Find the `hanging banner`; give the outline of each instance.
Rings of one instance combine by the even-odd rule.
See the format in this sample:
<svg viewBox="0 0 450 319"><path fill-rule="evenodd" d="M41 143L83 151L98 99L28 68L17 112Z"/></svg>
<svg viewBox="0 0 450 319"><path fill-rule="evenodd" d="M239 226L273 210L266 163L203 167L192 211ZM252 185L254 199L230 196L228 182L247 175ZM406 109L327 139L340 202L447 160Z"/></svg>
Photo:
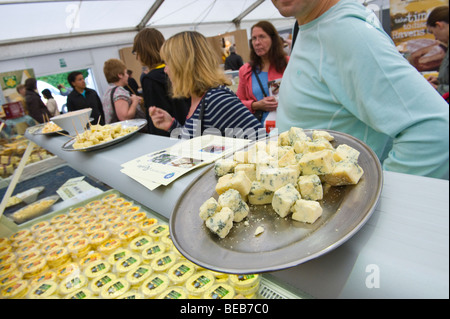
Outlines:
<svg viewBox="0 0 450 319"><path fill-rule="evenodd" d="M33 69L23 69L25 70L20 70L5 72L1 72L0 75L1 89L2 89L6 104L7 103L16 101L20 101L24 98L17 93L16 87L20 84L24 84L26 79L33 77L35 77Z"/></svg>
<svg viewBox="0 0 450 319"><path fill-rule="evenodd" d="M426 23L429 13L436 7L449 4L449 0L390 0L391 32L391 36L398 50L420 71L424 71L437 70L445 54L445 52L435 40L433 35L427 32L427 27Z"/></svg>

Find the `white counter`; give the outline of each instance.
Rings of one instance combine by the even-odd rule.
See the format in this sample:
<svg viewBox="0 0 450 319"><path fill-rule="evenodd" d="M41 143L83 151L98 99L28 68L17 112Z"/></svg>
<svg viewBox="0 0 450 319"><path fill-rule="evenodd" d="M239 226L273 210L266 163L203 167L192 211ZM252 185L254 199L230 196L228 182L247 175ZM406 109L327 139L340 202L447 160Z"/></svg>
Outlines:
<svg viewBox="0 0 450 319"><path fill-rule="evenodd" d="M327 254L301 265L286 270L270 273L276 278L317 298L449 298L449 181L388 172L384 172L384 185L379 205L370 219L358 233L345 243ZM85 174L96 178L162 215L169 218L178 199L187 187L206 167L193 171L166 187L161 187L151 191L120 172L120 165L139 156L165 148L176 143L176 140L139 133L120 144L93 152L74 152L62 151L61 146L69 139L62 136L53 136L31 135L27 133L26 137L69 163L74 168Z"/></svg>

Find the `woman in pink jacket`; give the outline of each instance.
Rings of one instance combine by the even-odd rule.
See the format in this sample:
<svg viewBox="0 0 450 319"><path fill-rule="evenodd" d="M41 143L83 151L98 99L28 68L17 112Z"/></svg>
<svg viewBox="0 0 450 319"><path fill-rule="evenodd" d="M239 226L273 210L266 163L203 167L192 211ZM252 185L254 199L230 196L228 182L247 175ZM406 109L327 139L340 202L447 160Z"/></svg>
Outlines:
<svg viewBox="0 0 450 319"><path fill-rule="evenodd" d="M260 21L251 28L250 62L243 65L239 71L239 83L237 95L245 106L263 123L269 112L275 111L278 106L278 102L277 98L269 93L269 82L281 79L289 59L284 50L282 41L275 27L269 21Z"/></svg>

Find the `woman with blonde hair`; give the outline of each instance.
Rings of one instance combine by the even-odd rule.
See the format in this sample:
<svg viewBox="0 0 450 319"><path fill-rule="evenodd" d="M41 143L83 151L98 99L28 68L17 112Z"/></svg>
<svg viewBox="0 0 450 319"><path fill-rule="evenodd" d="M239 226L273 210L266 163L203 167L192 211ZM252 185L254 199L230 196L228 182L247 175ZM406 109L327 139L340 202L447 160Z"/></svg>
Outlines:
<svg viewBox="0 0 450 319"><path fill-rule="evenodd" d="M160 55L160 51L161 47L165 41L165 39L161 32L153 28L145 28L138 33L134 38L133 51L138 61L149 70L141 76L142 95L144 100L144 106L147 117L148 125L148 132L155 135L169 136L168 132L156 128L148 114L148 110L150 106L156 106L166 111L180 122L184 124L189 108L189 99L173 99L169 92L170 82L164 71L165 65Z"/></svg>
<svg viewBox="0 0 450 319"><path fill-rule="evenodd" d="M170 132L177 128L181 128L181 137L190 138L200 135L208 128L210 133L219 133L224 136L229 136L237 132L241 132L240 136L234 137L247 137L253 139L257 138L258 130L263 127L227 86L231 83L220 67L215 54L204 36L197 32L188 31L176 34L165 42L161 49L161 56L166 63L165 71L168 75L172 84L172 93L175 98L191 98L191 103L188 115L184 126L166 112L156 107L150 107L150 115L155 126Z"/></svg>

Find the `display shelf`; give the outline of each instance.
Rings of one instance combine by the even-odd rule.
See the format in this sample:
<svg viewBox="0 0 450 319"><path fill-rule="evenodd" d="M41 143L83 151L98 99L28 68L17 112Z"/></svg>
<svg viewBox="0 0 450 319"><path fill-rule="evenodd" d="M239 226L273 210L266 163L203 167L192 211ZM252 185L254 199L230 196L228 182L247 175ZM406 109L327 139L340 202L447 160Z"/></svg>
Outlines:
<svg viewBox="0 0 450 319"><path fill-rule="evenodd" d="M295 267L271 273L274 278L316 298L449 298L449 181L384 171L384 184L379 204L369 220L355 235L342 245L331 250L327 254ZM139 133L128 140L109 148L87 153L62 151L61 146L67 141L67 137L59 136L50 137L31 135L26 132L26 137L68 162L71 166L88 176L92 176L165 217L169 219L177 201L188 187L207 167L192 171L166 187L160 187L152 192L120 172L120 165L138 157L173 145L178 141L168 138Z"/></svg>

